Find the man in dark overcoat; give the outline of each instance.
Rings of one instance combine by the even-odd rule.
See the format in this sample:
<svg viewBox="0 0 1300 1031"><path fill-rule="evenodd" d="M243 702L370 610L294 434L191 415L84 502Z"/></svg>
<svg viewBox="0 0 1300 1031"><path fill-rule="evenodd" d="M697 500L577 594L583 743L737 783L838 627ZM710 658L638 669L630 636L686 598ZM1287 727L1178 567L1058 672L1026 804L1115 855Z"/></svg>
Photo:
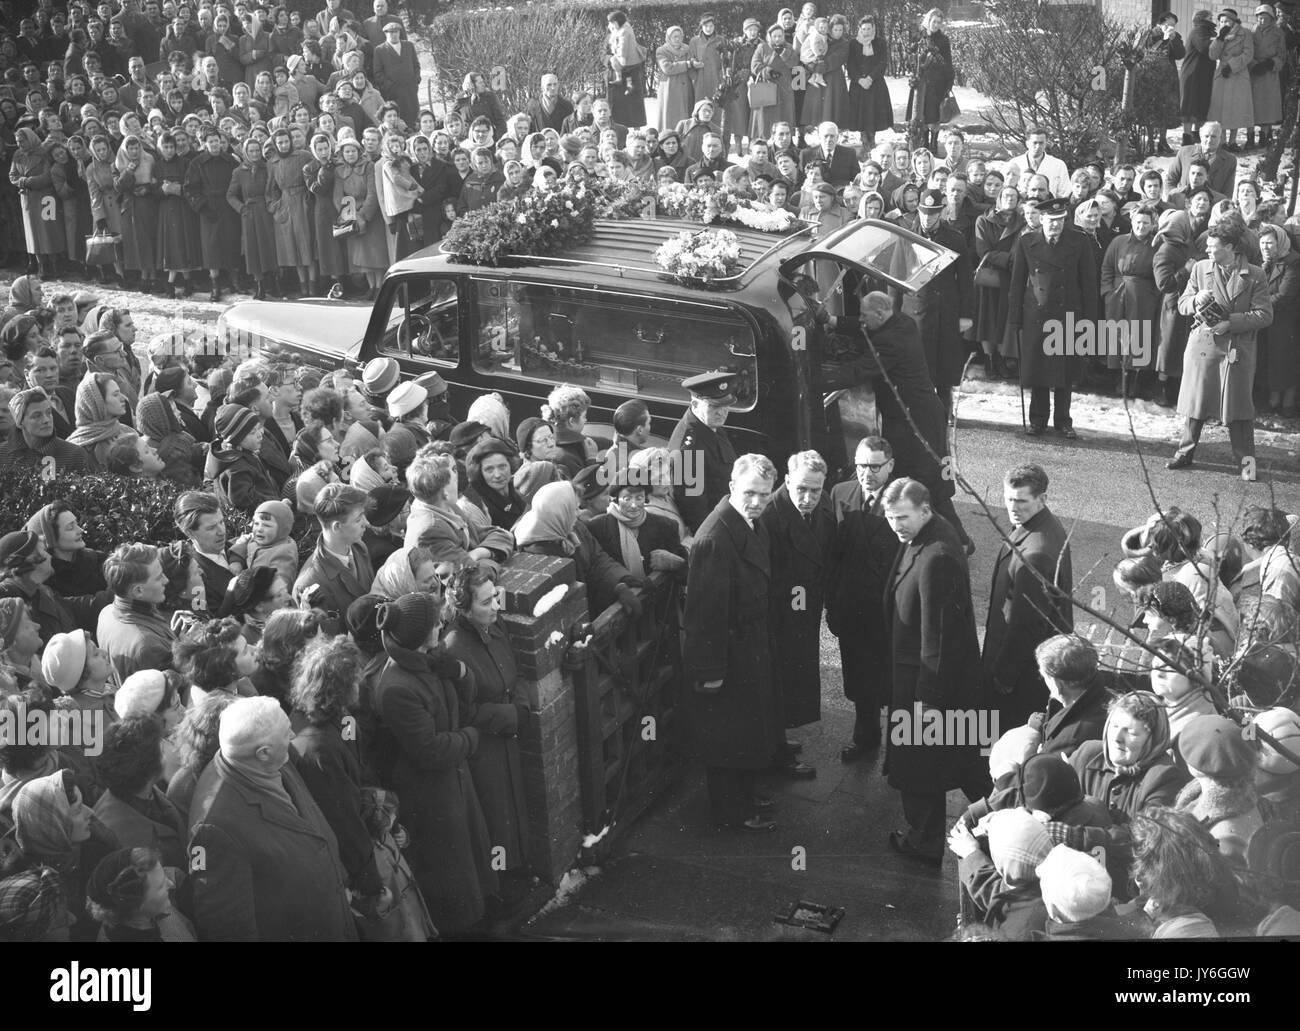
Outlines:
<svg viewBox="0 0 1300 1031"><path fill-rule="evenodd" d="M1207 9L1195 13L1186 41L1185 55L1180 67L1180 109L1183 120L1183 145L1195 143L1194 133L1208 115L1217 61L1209 56L1209 48L1215 37L1215 28Z"/></svg>
<svg viewBox="0 0 1300 1031"><path fill-rule="evenodd" d="M1042 230L1024 232L1014 248L1008 307L1008 326L1019 331L1020 385L1031 389L1028 435L1041 437L1054 407L1054 427L1066 439L1078 439L1070 415L1071 389L1082 368L1082 360L1073 355L1073 339L1066 339L1067 316L1073 315L1075 324L1097 318L1097 262L1082 234L1064 231L1069 202L1058 199L1038 205L1042 220ZM1053 340L1050 323L1060 324L1054 339L1062 346L1048 353L1046 345Z"/></svg>
<svg viewBox="0 0 1300 1031"><path fill-rule="evenodd" d="M785 483L777 490L761 521L769 536L771 564L770 625L776 686L782 699L783 721L774 740L778 750L777 769L791 776L810 779L816 773L812 767L797 760L791 742L787 742L783 728L797 728L820 720L820 629L831 551L835 537L835 518L825 491L826 463L816 451L804 451L790 457Z"/></svg>
<svg viewBox="0 0 1300 1031"><path fill-rule="evenodd" d="M685 706L695 752L705 766L712 821L722 826L753 831L771 831L776 825L758 811L755 789L757 773L773 764L775 739L782 721L774 682L769 628L771 567L767 532L760 519L774 492L778 473L769 459L760 455L744 455L734 463L727 497L722 498L698 530L690 553L684 625Z"/></svg>
<svg viewBox="0 0 1300 1031"><path fill-rule="evenodd" d="M881 745L880 709L890 702L890 632L884 617L883 600L889 574L901 544L884 517L882 495L893 478L894 463L892 447L884 437L863 438L855 452L856 477L835 489L851 487L853 492L841 491L844 506L837 510L838 532L832 553L826 597L827 625L838 639L845 696L854 704L856 714L852 742L841 751L841 762L852 762L873 756Z"/></svg>
<svg viewBox="0 0 1300 1031"><path fill-rule="evenodd" d="M896 480L886 489L883 500L886 518L902 545L888 578L883 609L891 631L892 684L885 770L890 786L900 791L908 830L890 832L889 845L898 853L936 866L942 862L947 790L961 787L971 802L983 797L991 785L976 735L969 734L980 700L979 647L965 553L954 529L932 511L926 487L914 480Z"/></svg>
<svg viewBox="0 0 1300 1031"><path fill-rule="evenodd" d="M983 650L983 669L1000 713L1000 726L1004 731L1024 724L1032 713L1045 711L1049 696L1035 660L1035 650L1044 640L1073 630L1071 557L1065 528L1047 506L1048 474L1039 466L1030 464L1009 469L1004 479L1004 501L1011 525L1010 544L1003 543L995 562ZM1040 576L1064 593L1053 592Z"/></svg>
<svg viewBox="0 0 1300 1031"><path fill-rule="evenodd" d="M927 367L946 413L952 409L952 388L960 384L968 347L961 334L973 327L975 306L971 258L963 234L942 220L946 204L944 194L936 190L924 190L920 197L918 211L901 219L899 224L938 245L956 252L958 258L917 291L902 294L900 310L915 319L919 328Z"/></svg>
<svg viewBox="0 0 1300 1031"><path fill-rule="evenodd" d="M418 92L421 78L420 66L413 42L403 40L403 30L400 22L393 18L383 26L385 41L373 50L374 79L376 87L385 98L397 104L400 117L409 127L418 124L419 108Z"/></svg>
<svg viewBox="0 0 1300 1031"><path fill-rule="evenodd" d="M710 372L686 379L682 384L691 394L690 408L681 418L670 436L667 448L675 457L674 497L680 514L692 532L697 531L705 519L728 493L732 467L736 459L735 450L723 427L731 406L735 403L735 376L728 372Z"/></svg>

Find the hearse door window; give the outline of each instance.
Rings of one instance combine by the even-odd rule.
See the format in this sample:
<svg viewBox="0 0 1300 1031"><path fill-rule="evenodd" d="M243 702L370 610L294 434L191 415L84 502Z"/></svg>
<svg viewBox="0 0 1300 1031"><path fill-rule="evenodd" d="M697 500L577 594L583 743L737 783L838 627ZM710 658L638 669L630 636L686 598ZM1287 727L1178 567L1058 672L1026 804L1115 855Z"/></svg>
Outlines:
<svg viewBox="0 0 1300 1031"><path fill-rule="evenodd" d="M474 281L479 319L474 366L483 373L566 383L627 395L686 402L689 398L680 381L695 374L715 370L732 371L737 381L738 410L750 410L757 400L757 340L748 319L725 305L579 289L536 283L483 279Z"/></svg>
<svg viewBox="0 0 1300 1031"><path fill-rule="evenodd" d="M391 307L382 344L383 351L397 356L453 366L459 363L459 301L457 281L453 278L435 277L410 277L401 281L392 294Z"/></svg>

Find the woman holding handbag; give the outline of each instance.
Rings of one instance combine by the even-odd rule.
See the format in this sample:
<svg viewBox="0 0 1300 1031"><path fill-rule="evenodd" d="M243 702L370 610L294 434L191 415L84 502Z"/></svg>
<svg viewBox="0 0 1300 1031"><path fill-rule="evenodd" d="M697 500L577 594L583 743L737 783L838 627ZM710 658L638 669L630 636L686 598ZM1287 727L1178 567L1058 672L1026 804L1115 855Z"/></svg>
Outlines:
<svg viewBox="0 0 1300 1031"><path fill-rule="evenodd" d="M778 122L794 123L794 95L792 77L792 69L798 62L798 56L786 42L784 29L779 25L771 25L768 30L766 41L756 47L750 66L753 79L749 86L749 98L751 110L750 138L768 137L774 124Z"/></svg>
<svg viewBox="0 0 1300 1031"><path fill-rule="evenodd" d="M342 216L348 209L355 213L345 237L350 268L355 272L363 273L370 287L368 299L374 300L388 264L388 253L384 223L379 211L373 164L365 155L355 138L346 138L339 145L340 158L336 168L333 199Z"/></svg>
<svg viewBox="0 0 1300 1031"><path fill-rule="evenodd" d="M1020 211L1020 195L1015 186L1007 185L1000 191L994 211L980 215L975 224L975 251L979 262L974 281L977 298L975 333L987 357L988 371L990 379L1007 378L1011 375L1005 364L1005 358L1016 358L1019 353L1014 335L1007 333L1008 299L1013 253L1019 238L1025 227L1025 220Z"/></svg>
<svg viewBox="0 0 1300 1031"><path fill-rule="evenodd" d="M938 125L943 121L942 108L953 87L955 75L949 39L943 32L944 15L938 8L928 10L922 20L922 31L915 50L916 55L912 85L914 93L911 119L924 125L927 133L926 146L931 152L938 149Z"/></svg>
<svg viewBox="0 0 1300 1031"><path fill-rule="evenodd" d="M106 278L104 270L107 265L112 265L120 282L125 279L125 267L121 258L120 243L122 225L121 218L120 196L116 186L112 149L107 135L100 134L93 137L90 143L90 158L85 167L85 177L90 196L90 204L95 236L100 238L115 237L115 242L95 245L97 252L93 256L88 246L88 261L94 256L100 268L100 281L104 282Z"/></svg>
<svg viewBox="0 0 1300 1031"><path fill-rule="evenodd" d="M134 134L125 135L114 162L116 172L115 184L122 200L123 245L126 268L140 273L140 289L142 293L152 293L157 267L156 241L160 187L154 176L154 156L145 150L141 138Z"/></svg>
<svg viewBox="0 0 1300 1031"><path fill-rule="evenodd" d="M607 41L608 57L607 91L613 120L626 126L642 126L645 121L644 89L646 49L637 42L634 30L624 10L614 10L607 17L608 37Z"/></svg>

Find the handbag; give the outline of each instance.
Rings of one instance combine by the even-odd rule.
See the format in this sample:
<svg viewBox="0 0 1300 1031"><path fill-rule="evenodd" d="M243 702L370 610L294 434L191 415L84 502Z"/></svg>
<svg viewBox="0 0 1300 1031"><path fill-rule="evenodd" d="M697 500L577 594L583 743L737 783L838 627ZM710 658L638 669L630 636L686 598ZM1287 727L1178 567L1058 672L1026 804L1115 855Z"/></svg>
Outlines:
<svg viewBox="0 0 1300 1031"><path fill-rule="evenodd" d="M112 264L118 260L117 253L117 247L121 242L121 235L106 233L97 233L85 238L86 254L85 262L87 265L104 266Z"/></svg>
<svg viewBox="0 0 1300 1031"><path fill-rule="evenodd" d="M357 228L355 219L349 219L336 221L333 226L332 234L334 238L343 237L355 232Z"/></svg>
<svg viewBox="0 0 1300 1031"><path fill-rule="evenodd" d="M1002 285L1000 275L995 268L981 261L974 274L974 286L979 287L998 288Z"/></svg>
<svg viewBox="0 0 1300 1031"><path fill-rule="evenodd" d="M749 83L747 96L751 109L759 109L776 105L778 101L778 93L776 84L768 81L754 80Z"/></svg>
<svg viewBox="0 0 1300 1031"><path fill-rule="evenodd" d="M961 115L961 109L951 91L946 98L942 101L940 109L940 122L949 122L954 120Z"/></svg>

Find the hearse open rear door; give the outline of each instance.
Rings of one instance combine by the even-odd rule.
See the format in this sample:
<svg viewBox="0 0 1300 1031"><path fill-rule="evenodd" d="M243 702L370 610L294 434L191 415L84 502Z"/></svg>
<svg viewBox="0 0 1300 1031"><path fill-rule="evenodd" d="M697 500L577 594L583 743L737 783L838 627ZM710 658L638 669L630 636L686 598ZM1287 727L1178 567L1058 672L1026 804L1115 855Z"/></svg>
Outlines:
<svg viewBox="0 0 1300 1031"><path fill-rule="evenodd" d="M859 323L859 299L871 290L891 294L897 310L903 294L917 291L958 258L956 253L904 228L882 220L857 220L827 235L780 265L780 294L790 311L794 332L792 347L797 351L806 348L810 388L807 395L821 400L821 410L811 412L813 445L822 452L832 470L842 470L849 464L858 440L879 430L872 385L855 380L846 367L866 351L866 339Z"/></svg>

